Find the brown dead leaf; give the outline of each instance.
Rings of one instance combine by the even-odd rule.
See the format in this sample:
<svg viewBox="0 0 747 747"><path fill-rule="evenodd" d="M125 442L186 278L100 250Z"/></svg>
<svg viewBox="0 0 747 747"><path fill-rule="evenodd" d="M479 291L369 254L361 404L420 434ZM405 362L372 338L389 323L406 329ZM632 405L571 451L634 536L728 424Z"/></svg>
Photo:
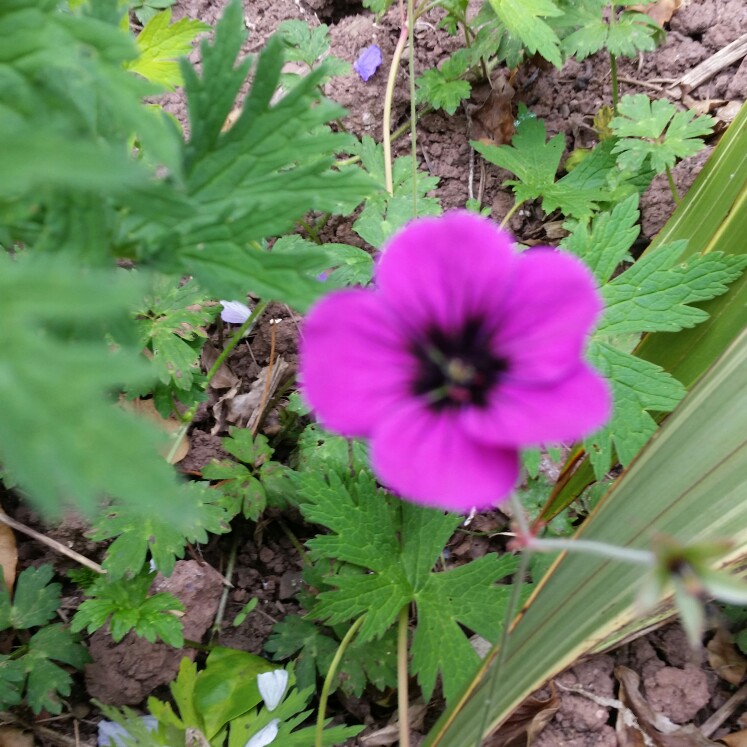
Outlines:
<svg viewBox="0 0 747 747"><path fill-rule="evenodd" d="M120 397L120 404L125 409L149 420L157 425L160 429L168 434L173 438L182 426L181 422L174 417L164 419L157 410L152 399L139 399L130 400ZM174 464L184 459L189 452L190 446L188 437L184 433L170 463ZM164 457L168 456L173 445L171 441L161 450Z"/></svg>
<svg viewBox="0 0 747 747"><path fill-rule="evenodd" d="M384 727L364 736L359 739L360 743L366 747L387 747L399 741L399 720L394 720ZM408 716L409 726L411 734L422 730L424 722L427 706L422 701L411 704L408 709Z"/></svg>
<svg viewBox="0 0 747 747"><path fill-rule="evenodd" d="M738 732L733 733L720 738L719 741L724 743L728 747L747 747L747 728Z"/></svg>
<svg viewBox="0 0 747 747"><path fill-rule="evenodd" d="M0 523L0 562L6 587L10 593L12 591L16 576L16 570L18 557L15 536L11 528L4 523ZM2 747L2 743L0 740L0 747ZM1 513L3 508L0 508Z"/></svg>
<svg viewBox="0 0 747 747"><path fill-rule="evenodd" d="M22 731L16 728L8 726L4 726L0 728L0 747L33 747L34 742L32 733Z"/></svg>
<svg viewBox="0 0 747 747"><path fill-rule="evenodd" d="M224 361L210 381L210 387L214 389L230 389L240 382L239 380ZM209 371L217 359L220 352L209 341L205 343L201 352L201 365L205 371Z"/></svg>
<svg viewBox="0 0 747 747"><path fill-rule="evenodd" d="M555 685L551 681L550 686L551 695L544 699L532 696L526 699L485 743L485 747L529 747L537 736L541 733L557 712L560 706L560 700Z"/></svg>
<svg viewBox="0 0 747 747"><path fill-rule="evenodd" d="M709 664L720 677L733 685L739 685L747 672L747 660L736 647L731 632L720 626L715 635L709 642L707 646Z"/></svg>
<svg viewBox="0 0 747 747"><path fill-rule="evenodd" d="M481 103L466 106L470 124L470 138L479 141L484 144L497 146L510 143L515 129L512 103L515 93L514 89L503 75L499 75L493 82L492 87L486 99Z"/></svg>
<svg viewBox="0 0 747 747"><path fill-rule="evenodd" d="M633 10L644 13L650 17L662 26L670 21L675 11L679 9L682 4L682 0L658 0L657 2L647 5L641 5L631 6L630 10Z"/></svg>
<svg viewBox="0 0 747 747"><path fill-rule="evenodd" d="M640 678L637 673L623 666L617 666L615 670L615 675L620 683L619 697L623 707L618 717L618 740L621 747L637 747L646 743L645 735L654 747L719 747L718 743L712 741L704 736L694 725L680 726L653 709L640 692Z"/></svg>

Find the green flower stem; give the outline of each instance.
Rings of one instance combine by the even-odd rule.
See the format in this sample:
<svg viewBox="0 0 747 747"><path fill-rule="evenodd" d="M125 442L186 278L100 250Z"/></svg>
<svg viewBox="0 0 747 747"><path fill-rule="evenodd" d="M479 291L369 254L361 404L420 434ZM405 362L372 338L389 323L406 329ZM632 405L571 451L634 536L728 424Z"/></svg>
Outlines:
<svg viewBox="0 0 747 747"><path fill-rule="evenodd" d="M649 551L617 546L590 540L553 538L547 539L538 538L528 535L527 546L534 552L550 553L567 551L593 555L600 557L652 568L655 563L655 554Z"/></svg>
<svg viewBox="0 0 747 747"><path fill-rule="evenodd" d="M399 38L394 51L389 73L385 95L383 119L383 135L382 142L384 151L385 185L389 194L393 196L392 155L391 140L392 142L391 120L393 96L397 73L408 37L408 30L405 23L401 29Z"/></svg>
<svg viewBox="0 0 747 747"><path fill-rule="evenodd" d="M524 580L529 567L532 551L528 547L523 549L517 570L512 580L510 597L507 605L500 639L498 643L492 647L485 658L483 673L486 667L490 667L497 654L497 660L492 666L488 682L488 691L475 747L481 747L483 736L488 726L488 718L491 711L501 673L507 657L511 626L520 608L521 591ZM512 493L511 499L514 515L520 514L525 526L526 522L523 512L523 507L517 497Z"/></svg>
<svg viewBox="0 0 747 747"><path fill-rule="evenodd" d="M410 743L409 736L409 699L408 676L408 638L409 604L405 604L400 611L398 626L397 651L398 710L399 722L399 747L409 747Z"/></svg>
<svg viewBox="0 0 747 747"><path fill-rule="evenodd" d="M666 174L669 185L675 204L678 205L680 204L680 197L678 193L671 169L668 165L666 168Z"/></svg>
<svg viewBox="0 0 747 747"><path fill-rule="evenodd" d="M365 615L361 615L352 625L346 633L338 647L324 681L320 697L315 736L315 747L323 747L323 736L324 722L326 707L332 684L341 660L347 648L365 619Z"/></svg>
<svg viewBox="0 0 747 747"><path fill-rule="evenodd" d="M230 354L268 305L269 301L259 301L247 319L238 329L227 343L208 372L205 387L207 388L210 382ZM173 444L167 456L167 462L171 463L182 440L191 425L197 407L193 407L184 416L182 425L173 436Z"/></svg>
<svg viewBox="0 0 747 747"><path fill-rule="evenodd" d="M511 218L524 203L523 202L516 202L509 211L501 222L500 224L500 228L505 228Z"/></svg>
<svg viewBox="0 0 747 747"><path fill-rule="evenodd" d="M613 110L615 114L617 113L619 100L619 89L616 58L614 54L610 53L611 82L612 88L612 98Z"/></svg>

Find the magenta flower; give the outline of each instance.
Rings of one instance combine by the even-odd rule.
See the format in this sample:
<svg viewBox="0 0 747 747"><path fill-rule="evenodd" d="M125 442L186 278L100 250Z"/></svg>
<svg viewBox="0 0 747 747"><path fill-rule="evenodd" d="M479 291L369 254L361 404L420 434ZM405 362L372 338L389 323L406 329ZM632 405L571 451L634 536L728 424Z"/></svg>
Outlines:
<svg viewBox="0 0 747 747"><path fill-rule="evenodd" d="M354 69L359 75L364 82L367 82L374 74L382 62L382 53L380 48L376 45L371 45L362 49L353 65Z"/></svg>
<svg viewBox="0 0 747 747"><path fill-rule="evenodd" d="M516 253L510 236L475 214L459 212L412 222L388 242L377 265L374 289L347 289L330 294L313 307L304 324L300 368L302 391L324 425L347 436L370 438L372 466L380 481L403 497L419 503L462 512L494 505L509 494L519 476L519 448L575 440L599 428L610 415L611 399L606 381L583 360L584 345L603 307L590 270L576 257L546 247Z"/></svg>

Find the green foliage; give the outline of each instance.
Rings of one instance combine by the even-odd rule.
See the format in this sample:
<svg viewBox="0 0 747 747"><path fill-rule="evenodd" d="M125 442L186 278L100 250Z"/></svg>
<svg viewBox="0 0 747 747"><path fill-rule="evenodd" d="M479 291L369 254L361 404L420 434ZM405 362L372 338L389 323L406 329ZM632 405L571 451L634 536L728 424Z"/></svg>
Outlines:
<svg viewBox="0 0 747 747"><path fill-rule="evenodd" d="M400 228L415 216L439 215L442 210L436 198L426 196L428 192L436 187L438 180L417 170L413 186L413 158L409 156L394 159L392 174L393 184L393 195L389 195L384 188L385 180L383 147L366 135L351 151L360 156L363 167L380 184L381 190L366 201L360 215L352 227L358 235L374 247L379 248ZM417 198L417 213L413 208L413 188Z"/></svg>
<svg viewBox="0 0 747 747"><path fill-rule="evenodd" d="M186 543L207 543L209 533L219 534L228 531L228 517L225 508L220 505L220 496L214 491L210 491L200 484L194 483L187 486L183 498L189 510L170 516L168 520L160 519L156 512L144 515L128 504L117 503L110 505L94 523L90 536L95 540L115 539L108 549L103 564L113 581L137 574L141 571L149 551L156 566L165 576L169 576L173 570L176 559L183 557Z"/></svg>
<svg viewBox="0 0 747 747"><path fill-rule="evenodd" d="M325 630L313 622L298 616L289 616L274 626L272 634L264 646L277 661L293 657L299 688L316 687L317 677L326 677L345 631L345 625ZM396 686L396 633L393 627L379 639L362 641L355 637L346 650L332 685L331 693L340 688L348 696L361 697L368 682L380 691Z"/></svg>
<svg viewBox="0 0 747 747"><path fill-rule="evenodd" d="M179 68L178 59L191 53L194 39L201 33L210 29L209 25L185 17L171 24L171 11L170 7L162 12L151 14L136 39L137 46L140 53L137 59L127 62L125 67L148 80L172 90L183 83ZM173 4L173 0L160 0L161 3Z"/></svg>
<svg viewBox="0 0 747 747"><path fill-rule="evenodd" d="M180 601L170 593L159 592L149 596L148 593L156 575L146 568L135 577L113 581L107 576L101 576L86 590L89 597L81 603L71 623L71 628L75 633L85 629L90 634L109 623L109 631L114 641L119 642L131 630L148 641L153 642L159 639L172 646L179 648L183 646L182 624L172 611L181 611L185 608Z"/></svg>
<svg viewBox="0 0 747 747"><path fill-rule="evenodd" d="M130 735L130 747L165 747L176 744L187 744L194 739L203 739L206 743L231 747L244 747L250 738L275 719L279 719L277 743L294 747L314 747L314 727L296 728L307 719L311 712L305 709L313 694L312 689L298 690L292 671L289 678L289 687L281 703L272 711L260 707L261 697L257 684L257 675L277 668L262 658L245 652L224 648L216 648L211 651L203 670L198 671L196 665L186 658L182 660L177 678L170 686L177 709L176 713L170 704L152 697L148 699L148 708L158 722L157 730L148 733L135 713L127 708L121 711L99 704L106 716L123 726ZM358 733L362 727L336 727L324 729L323 745L339 744Z"/></svg>
<svg viewBox="0 0 747 747"><path fill-rule="evenodd" d="M307 22L299 20L285 20L278 26L277 32L282 38L286 46L286 60L304 63L310 70L318 66L319 61L324 61L325 77L321 82L326 82L330 77L347 74L350 70L350 64L341 58L328 54L330 43L328 26L324 24L311 28ZM300 77L296 74L288 74L285 78L286 82L294 82Z"/></svg>
<svg viewBox="0 0 747 747"><path fill-rule="evenodd" d="M176 0L129 0L128 4L134 13L138 21L144 25L148 24L159 12L170 8L175 4Z"/></svg>
<svg viewBox="0 0 747 747"><path fill-rule="evenodd" d="M693 155L705 146L701 139L712 132L714 119L707 115L697 116L692 110L678 111L672 103L664 99L651 100L645 94L623 95L618 107L618 114L609 125L619 139L613 150L618 156L618 162L622 168L638 171L646 162L657 172L672 168L677 160Z"/></svg>
<svg viewBox="0 0 747 747"><path fill-rule="evenodd" d="M630 1L613 3L610 12L615 14L615 21L611 23L605 13L611 4L606 0L588 0L570 5L556 25L575 29L562 40L562 49L565 54L572 55L581 60L603 49L616 56L635 57L639 52L654 51L659 38L663 37L663 31L659 25L646 14L635 11L625 10L617 16L617 8L641 4Z"/></svg>
<svg viewBox="0 0 747 747"><path fill-rule="evenodd" d="M273 254L294 254L300 258L318 256L318 262L307 270L309 276L319 279L320 273L326 273L325 283L327 288L334 288L357 284L366 285L371 281L373 270L373 260L370 254L359 248L347 244L331 243L318 245L308 241L295 233L278 238L273 247Z"/></svg>
<svg viewBox="0 0 747 747"><path fill-rule="evenodd" d="M656 429L657 425L650 412L670 413L686 393L684 387L660 367L632 355L630 351L643 332L658 331L674 332L698 324L707 318L707 313L691 304L722 295L747 265L747 258L715 252L691 257L685 264L676 262L686 247L683 241L662 245L613 278L612 274L621 262L627 260L629 249L638 234L637 223L639 216L636 196L632 196L609 211L596 217L589 227L581 223L565 224L574 231L564 242L564 247L581 257L591 267L602 287L606 310L590 344L589 359L609 379L612 386L615 406L612 419L600 432L585 440L584 445L591 459L597 479L601 479L610 467L615 453L624 466L629 464Z"/></svg>
<svg viewBox="0 0 747 747"><path fill-rule="evenodd" d="M230 427L229 437L221 439L224 449L234 456L239 462L230 460L214 461L203 468L202 474L206 479L222 481L218 487L223 496L222 504L231 518L241 513L248 519L256 521L267 505L267 496L261 480L263 468L270 463L273 452L265 435L253 436L249 429Z"/></svg>
<svg viewBox="0 0 747 747"><path fill-rule="evenodd" d="M0 655L0 710L25 702L38 714L43 710L58 714L63 706L60 697L70 695L72 681L71 675L59 665L64 663L80 670L89 659L87 652L66 626L51 622L60 603L60 584L50 582L54 572L49 564L37 568L29 567L18 576L12 602L6 586L0 583L0 630L25 631L18 638L17 646L10 655ZM40 628L29 637L28 631L33 628Z"/></svg>
<svg viewBox="0 0 747 747"><path fill-rule="evenodd" d="M435 68L427 69L417 80L419 100L426 101L433 109L442 109L448 114L453 115L461 101L469 97L471 90L469 82L456 78L450 78L447 73L446 64L441 69Z"/></svg>
<svg viewBox="0 0 747 747"><path fill-rule="evenodd" d="M493 10L503 25L510 34L519 40L530 53L538 52L556 67L562 67L562 60L560 52L560 39L544 18L559 16L562 12L552 0L489 0Z"/></svg>
<svg viewBox="0 0 747 747"><path fill-rule="evenodd" d="M314 538L308 544L312 560L318 563L323 560L343 561L344 566L324 579L333 589L321 592L309 614L334 626L366 615L357 637L361 644L382 637L391 627L403 606L414 603L417 610L417 625L411 647L411 669L417 676L426 700L430 697L440 671L446 700L453 698L467 681L479 660L462 629L462 625L493 641L497 639L509 587L494 584L514 570L516 564L513 558L487 555L469 564L440 573L431 572L445 544L460 521L460 517L403 503L379 490L371 476L363 472L348 484L336 472L306 474L299 489L306 501L300 508L308 520L326 527L332 533Z"/></svg>
<svg viewBox="0 0 747 747"><path fill-rule="evenodd" d="M205 307L207 299L192 279L182 284L180 279L156 274L151 279L151 286L135 313L142 347L149 352L155 374L168 391L192 392L197 382L203 379L199 372L199 361L202 345L207 337L205 326L213 320L216 311ZM171 407L161 415L169 416Z"/></svg>
<svg viewBox="0 0 747 747"><path fill-rule="evenodd" d="M0 85L0 230L0 312L5 320L0 338L5 353L0 368L0 458L7 474L46 514L56 512L67 501L90 513L105 495L129 516L124 524L135 526L123 562L114 561L115 575L139 570L147 542L133 508L138 506L162 527L185 527L190 536L202 535L199 527L220 525L218 520L205 521L201 491L187 490L157 454L163 438L153 426L116 407L116 392L152 390L162 410L172 394L192 404L203 382L193 369L206 312L187 309L188 288L172 288L155 304L142 299L153 269L169 277L191 276L211 297L242 297L248 290L304 308L327 289L306 271L318 265L318 256L272 254L263 247L266 238L282 232L309 209L351 211L373 186L360 168L334 169L335 154L351 144L349 136L331 132L326 123L345 112L322 97L318 87L326 72L322 63L284 97L275 97L284 60L283 42L275 38L256 59L255 80L234 127L221 131L254 61L236 61L246 36L240 1L229 3L211 44L203 43L201 78L186 60L181 60L190 112L190 141L185 144L177 127L159 108L145 105L141 99L160 90L124 67L138 58L138 48L121 28L115 2L79 4L73 12L58 12L56 3L0 7L0 35L15 42L6 51ZM172 531L158 566L167 569L181 543ZM137 261L138 273L120 271L113 261L120 256ZM151 362L139 355L142 341L156 354ZM132 310L146 313L137 325ZM16 245L28 251L7 254Z"/></svg>

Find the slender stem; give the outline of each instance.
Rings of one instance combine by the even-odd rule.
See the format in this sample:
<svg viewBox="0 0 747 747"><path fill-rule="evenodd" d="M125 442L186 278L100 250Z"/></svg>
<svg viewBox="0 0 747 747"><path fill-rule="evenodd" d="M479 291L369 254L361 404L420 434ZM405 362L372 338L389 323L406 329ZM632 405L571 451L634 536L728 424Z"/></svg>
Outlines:
<svg viewBox="0 0 747 747"><path fill-rule="evenodd" d="M678 205L680 204L680 197L678 193L671 169L668 165L666 168L666 174L669 185L675 204Z"/></svg>
<svg viewBox="0 0 747 747"><path fill-rule="evenodd" d="M500 228L504 228L523 203L523 202L516 202L508 212L500 224Z"/></svg>
<svg viewBox="0 0 747 747"><path fill-rule="evenodd" d="M392 138L391 129L391 120L393 96L397 73L401 59L408 37L408 29L403 24L394 52L389 73L385 95L383 119L383 136L382 141L384 150L385 184L388 194L393 195L392 156L391 142Z"/></svg>
<svg viewBox="0 0 747 747"><path fill-rule="evenodd" d="M610 53L610 63L611 75L612 95L613 111L617 113L619 97L617 66L616 58L614 54Z"/></svg>
<svg viewBox="0 0 747 747"><path fill-rule="evenodd" d="M582 553L648 567L652 567L656 561L655 553L649 551L611 545L596 541L577 539L549 538L551 539L538 538L528 535L527 547L536 552L548 553L565 551Z"/></svg>
<svg viewBox="0 0 747 747"><path fill-rule="evenodd" d="M397 677L398 685L399 740L399 747L409 747L410 743L409 736L409 703L408 680L408 638L409 604L405 604L400 611L398 629Z"/></svg>
<svg viewBox="0 0 747 747"><path fill-rule="evenodd" d="M247 319L233 335L216 359L206 376L206 388L229 355L268 305L269 301L259 301ZM167 462L171 464L183 438L190 427L196 411L196 406L188 411L181 426L172 436L173 440L172 446L167 457Z"/></svg>
<svg viewBox="0 0 747 747"><path fill-rule="evenodd" d="M229 591L229 585L224 585L213 625L211 629L211 639L216 637L219 634L227 603ZM234 569L237 557L238 543L238 539L235 539L232 544L229 553L228 561L226 567L225 577L230 582Z"/></svg>
<svg viewBox="0 0 747 747"><path fill-rule="evenodd" d="M320 697L315 736L315 747L322 747L323 743L323 735L325 711L332 684L341 660L347 648L365 619L365 614L357 619L346 633L338 647L324 681Z"/></svg>
<svg viewBox="0 0 747 747"><path fill-rule="evenodd" d="M411 143L412 167L412 185L413 217L417 216L417 151L416 128L417 123L415 81L414 40L414 27L415 23L414 14L414 0L407 0L407 22L409 54L409 77L410 99Z"/></svg>
<svg viewBox="0 0 747 747"><path fill-rule="evenodd" d="M498 655L497 660L493 665L489 676L487 696L475 747L481 747L483 738L488 726L488 722L497 690L497 684L506 661L507 657L511 626L518 611L521 597L521 590L531 557L531 548L524 548L521 554L518 568L513 578L509 600L506 610L500 641L489 653L489 657L494 656L497 648ZM522 526L528 528L521 503L513 493L511 499L515 520L523 533Z"/></svg>

